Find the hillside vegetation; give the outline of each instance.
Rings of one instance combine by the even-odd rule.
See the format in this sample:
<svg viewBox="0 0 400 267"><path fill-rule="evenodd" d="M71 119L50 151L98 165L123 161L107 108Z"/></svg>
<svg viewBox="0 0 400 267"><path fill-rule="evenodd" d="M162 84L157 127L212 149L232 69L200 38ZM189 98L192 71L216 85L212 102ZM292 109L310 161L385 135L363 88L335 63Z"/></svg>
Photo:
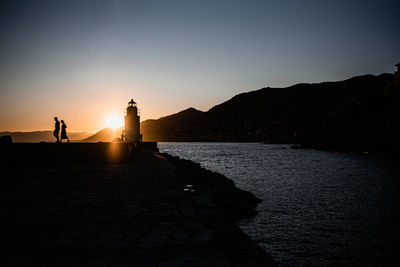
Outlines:
<svg viewBox="0 0 400 267"><path fill-rule="evenodd" d="M225 102L216 106L205 112L190 108L181 112L155 120L145 120L141 125L144 140L156 141L249 141L283 143L301 143L310 145L353 147L357 148L383 146L395 142L395 127L399 122L399 88L392 85L393 75L389 74L383 74L378 76L370 75L355 77L344 81L309 84L299 84L285 88L266 88L237 95Z"/></svg>

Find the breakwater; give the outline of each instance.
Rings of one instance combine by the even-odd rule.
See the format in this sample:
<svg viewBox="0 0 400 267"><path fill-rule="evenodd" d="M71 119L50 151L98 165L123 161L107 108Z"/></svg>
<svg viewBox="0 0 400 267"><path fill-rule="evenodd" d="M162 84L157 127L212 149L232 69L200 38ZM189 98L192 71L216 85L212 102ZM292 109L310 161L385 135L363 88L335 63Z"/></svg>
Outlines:
<svg viewBox="0 0 400 267"><path fill-rule="evenodd" d="M4 175L2 179L2 202L5 206L3 235L8 246L6 250L6 265L71 266L75 265L96 266L115 266L119 265L134 266L276 266L271 258L234 224L234 220L249 214L259 200L250 193L237 189L232 182L223 176L204 169L194 163L164 154L148 151L143 151L134 155L134 160L130 161L104 163L94 161L77 164L76 160L62 164L55 164L51 161L44 161L36 165L17 162L3 166Z"/></svg>
<svg viewBox="0 0 400 267"><path fill-rule="evenodd" d="M5 144L1 144L0 162L14 164L34 165L41 164L71 164L106 163L126 163L134 161L134 152L127 143L94 142L60 143L11 143ZM137 151L145 150L158 151L156 142L142 142L137 147Z"/></svg>

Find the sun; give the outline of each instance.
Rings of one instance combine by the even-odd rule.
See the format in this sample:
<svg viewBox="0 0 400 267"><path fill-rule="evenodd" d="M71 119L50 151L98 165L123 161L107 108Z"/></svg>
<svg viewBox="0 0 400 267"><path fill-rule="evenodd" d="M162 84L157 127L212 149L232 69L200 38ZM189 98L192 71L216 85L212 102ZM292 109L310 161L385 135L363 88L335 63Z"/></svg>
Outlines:
<svg viewBox="0 0 400 267"><path fill-rule="evenodd" d="M116 129L122 126L123 126L123 118L119 116L115 115L111 115L106 118L106 126L111 128Z"/></svg>

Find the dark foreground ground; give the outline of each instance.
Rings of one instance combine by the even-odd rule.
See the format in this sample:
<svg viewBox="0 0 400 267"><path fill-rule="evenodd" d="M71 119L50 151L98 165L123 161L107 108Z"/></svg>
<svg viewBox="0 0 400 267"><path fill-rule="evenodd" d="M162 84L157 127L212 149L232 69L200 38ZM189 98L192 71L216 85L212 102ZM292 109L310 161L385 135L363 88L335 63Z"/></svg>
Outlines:
<svg viewBox="0 0 400 267"><path fill-rule="evenodd" d="M116 163L87 163L83 164L57 163L26 164L22 161L18 164L2 166L1 193L2 246L5 257L1 259L1 266L202 266L276 266L269 256L241 231L233 222L233 218L240 218L254 206L255 200L251 194L236 189L231 182L221 175L215 174L205 170L193 163L148 151L137 154L134 162Z"/></svg>

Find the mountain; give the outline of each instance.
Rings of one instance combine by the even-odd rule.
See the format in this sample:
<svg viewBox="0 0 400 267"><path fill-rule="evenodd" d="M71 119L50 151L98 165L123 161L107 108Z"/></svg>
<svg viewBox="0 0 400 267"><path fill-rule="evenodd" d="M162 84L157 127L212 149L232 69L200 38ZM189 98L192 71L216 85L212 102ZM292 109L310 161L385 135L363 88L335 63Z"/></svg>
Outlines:
<svg viewBox="0 0 400 267"><path fill-rule="evenodd" d="M307 84L299 84L284 88L265 88L237 95L205 112L190 108L174 114L154 120L146 120L141 123L141 132L145 141L213 141L289 143L300 143L306 145L326 148L333 147L364 149L389 147L399 149L396 126L400 124L400 83L394 80L394 76L390 74L383 74L378 76L370 75L358 76L344 81ZM90 142L109 142L120 136L122 129L105 128L93 135L87 132L75 133L68 133L71 140L80 140ZM36 131L34 132L0 132L0 136L11 135L14 142L55 142L52 131Z"/></svg>
<svg viewBox="0 0 400 267"><path fill-rule="evenodd" d="M158 120L147 120L141 123L141 131L143 135L144 141L198 141L197 132L198 127L195 126L203 122L201 119L204 115L206 113L195 109L191 107L178 113L157 119Z"/></svg>
<svg viewBox="0 0 400 267"><path fill-rule="evenodd" d="M308 84L304 83L284 88L265 88L237 95L205 112L190 108L174 114L154 120L146 120L141 123L141 132L145 141L152 141L247 142L289 143L298 143L308 146L326 148L355 149L400 148L397 141L396 125L400 124L400 90L399 83L394 82L392 74L383 74L378 76L370 75L359 76L343 81ZM110 141L121 133L122 128L116 132L106 128L83 141Z"/></svg>
<svg viewBox="0 0 400 267"><path fill-rule="evenodd" d="M13 142L55 142L56 138L53 136L53 131L43 131L21 132L10 132L6 131L8 132L0 132L0 136L6 136L8 135L12 137ZM91 135L93 133L85 132L68 132L67 134L71 141L81 140Z"/></svg>
<svg viewBox="0 0 400 267"><path fill-rule="evenodd" d="M89 142L110 142L115 138L117 138L121 136L122 131L122 127L120 127L116 129L110 127L101 130L94 134L82 140L82 141Z"/></svg>
<svg viewBox="0 0 400 267"><path fill-rule="evenodd" d="M196 118L200 115L204 113L193 108L189 108L176 114L160 118L157 120L147 120L141 123L141 127L144 127L147 138L143 141L148 141L161 140L164 138L164 134L160 134L166 132L175 140L179 140L181 137L180 133L184 133L186 135L192 134L192 141L196 141L195 133L191 129L184 126L186 124L192 121L196 122ZM106 128L99 131L93 135L88 138L81 140L87 142L111 142L115 138L120 137L123 128L122 127L115 130L111 128Z"/></svg>
<svg viewBox="0 0 400 267"><path fill-rule="evenodd" d="M216 106L205 112L191 108L172 115L155 120L147 120L141 123L141 131L145 140L150 141L246 141L315 144L330 146L359 147L380 146L396 140L394 127L399 121L399 109L400 105L398 85L393 85L393 74L383 74L378 76L370 75L359 76L344 81L309 84L299 84L284 88L265 88L237 95L227 101Z"/></svg>

